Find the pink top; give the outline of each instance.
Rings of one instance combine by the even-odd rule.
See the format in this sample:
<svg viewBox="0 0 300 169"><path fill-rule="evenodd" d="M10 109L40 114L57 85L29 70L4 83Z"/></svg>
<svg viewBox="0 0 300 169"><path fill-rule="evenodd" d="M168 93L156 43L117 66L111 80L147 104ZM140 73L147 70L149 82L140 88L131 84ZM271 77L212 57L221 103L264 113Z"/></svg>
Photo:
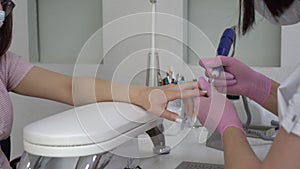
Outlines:
<svg viewBox="0 0 300 169"><path fill-rule="evenodd" d="M9 96L9 92L13 90L20 82L25 76L33 66L33 65L28 62L24 60L19 56L11 52L7 52L6 54L1 57L0 58L0 140L6 139L10 134L11 133L13 116L13 110L11 100Z"/></svg>
<svg viewBox="0 0 300 169"><path fill-rule="evenodd" d="M9 137L12 128L13 112L12 104L11 100L9 96L9 92L13 90L21 81L25 76L31 69L34 66L28 62L24 60L19 56L11 52L7 52L6 54L1 57L0 58L0 140L3 140ZM9 165L9 163L4 154L0 148L0 168L3 169L12 169Z"/></svg>

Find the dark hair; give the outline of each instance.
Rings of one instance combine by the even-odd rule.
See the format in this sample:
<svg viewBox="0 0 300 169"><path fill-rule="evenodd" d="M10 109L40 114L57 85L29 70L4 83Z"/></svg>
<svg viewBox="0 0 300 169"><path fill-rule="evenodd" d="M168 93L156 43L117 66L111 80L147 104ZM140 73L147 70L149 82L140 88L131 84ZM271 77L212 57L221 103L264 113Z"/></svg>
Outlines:
<svg viewBox="0 0 300 169"><path fill-rule="evenodd" d="M7 16L6 16L3 24L1 28L0 29L0 57L2 57L7 51L10 46L12 39L12 29L13 25L12 12Z"/></svg>
<svg viewBox="0 0 300 169"><path fill-rule="evenodd" d="M254 0L240 0L239 8L239 20L238 22L239 32L241 32L243 36L244 35L252 28L254 23L255 23L255 13ZM268 8L271 13L274 17L276 20L276 17L280 17L286 9L288 9L290 5L295 1L293 0L264 0L264 2ZM242 16L243 14L243 18Z"/></svg>

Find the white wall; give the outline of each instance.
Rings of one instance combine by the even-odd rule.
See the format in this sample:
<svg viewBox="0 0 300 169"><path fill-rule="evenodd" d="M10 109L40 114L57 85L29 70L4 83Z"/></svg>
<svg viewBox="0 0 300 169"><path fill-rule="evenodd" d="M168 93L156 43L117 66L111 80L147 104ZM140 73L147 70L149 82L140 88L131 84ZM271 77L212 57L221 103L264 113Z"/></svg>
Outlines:
<svg viewBox="0 0 300 169"><path fill-rule="evenodd" d="M15 157L19 155L23 152L22 145L22 129L24 125L41 118L70 108L69 106L64 105L48 101L20 96L12 94L12 98L15 112L12 139L13 146L12 151L12 157ZM282 68L255 68L259 71L271 77L280 82L282 82L293 70L300 61L299 55L300 51L298 44L300 44L299 33L300 35L300 24L292 26L284 27L282 31L282 60L281 58ZM27 1L19 0L14 0L17 5L14 11L14 35L11 50L21 55L25 58L29 59L29 51L28 46ZM143 1L139 0L132 0L128 1L120 0L118 5L114 5L118 0L104 0L104 23L110 21L126 14L133 13L130 11L140 12L149 11L148 0ZM109 79L113 76L117 65L111 62L122 61L121 55L124 58L124 52L129 45L130 44L124 44L117 47L118 50L113 50L110 54L111 58L107 58L106 63L100 67L98 76ZM173 63L172 55L182 56L181 45L173 41L168 41L168 39L161 38L158 43L158 45L174 53L162 52L164 63L164 67L168 70L168 65ZM158 1L158 10L176 15L180 17L183 15L183 0L165 0L163 1ZM46 65L44 64L40 66L67 74L72 74L73 70L73 65ZM172 35L178 33L177 37L182 35L182 25L176 25L177 21L169 24L169 26L161 29L172 32ZM82 65L84 72L81 72L82 75L87 75L93 72L96 65ZM203 70L196 66L190 66L193 75L197 77L203 74ZM145 63L143 59L139 60L136 59L134 65L129 67L133 67L136 65L144 65ZM147 51L138 52L136 58L146 57ZM143 37L141 40L132 42L134 44L141 42L145 43ZM178 71L183 71L183 69L187 68L181 65ZM123 77L120 81L125 81L127 77ZM110 34L106 37L108 38L114 35ZM121 26L118 31L123 31ZM143 78L139 78L137 84ZM110 66L109 64L113 64L115 66ZM144 47L143 44L140 49ZM137 25L141 23L136 23Z"/></svg>
<svg viewBox="0 0 300 169"><path fill-rule="evenodd" d="M102 24L102 2L99 0L86 1L78 0L50 0L38 0L39 15L38 19L39 35L39 49L40 61L43 63L75 63L76 57L87 40L95 31L101 28ZM87 58L85 63L94 63L98 60L89 60ZM66 25L66 20L68 21Z"/></svg>

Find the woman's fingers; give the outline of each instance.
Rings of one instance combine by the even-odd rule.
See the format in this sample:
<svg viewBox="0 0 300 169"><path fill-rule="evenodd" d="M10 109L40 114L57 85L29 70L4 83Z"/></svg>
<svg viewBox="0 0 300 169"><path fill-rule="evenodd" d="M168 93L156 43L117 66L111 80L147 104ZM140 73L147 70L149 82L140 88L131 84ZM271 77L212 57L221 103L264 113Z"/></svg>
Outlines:
<svg viewBox="0 0 300 169"><path fill-rule="evenodd" d="M170 111L166 109L161 115L160 117L167 119L171 121L177 122L180 123L182 122L182 118L176 113Z"/></svg>
<svg viewBox="0 0 300 169"><path fill-rule="evenodd" d="M185 83L178 85L177 86L182 90L194 89L198 88L198 83L196 82L185 82Z"/></svg>
<svg viewBox="0 0 300 169"><path fill-rule="evenodd" d="M194 102L193 100L194 96L193 98L189 98L183 99L184 111L185 114L192 115L194 114Z"/></svg>
<svg viewBox="0 0 300 169"><path fill-rule="evenodd" d="M213 79L208 80L211 82L214 87L218 87L231 86L236 84L237 82L238 81L234 79L232 80L225 80Z"/></svg>

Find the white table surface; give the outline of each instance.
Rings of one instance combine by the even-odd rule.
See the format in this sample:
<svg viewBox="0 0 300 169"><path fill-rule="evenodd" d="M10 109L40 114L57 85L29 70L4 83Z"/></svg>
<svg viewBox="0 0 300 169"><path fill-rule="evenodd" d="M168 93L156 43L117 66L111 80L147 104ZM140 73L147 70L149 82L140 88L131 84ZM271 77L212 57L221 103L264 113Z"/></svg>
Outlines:
<svg viewBox="0 0 300 169"><path fill-rule="evenodd" d="M205 146L205 143L199 143L199 133L205 129L201 128L189 129L185 129L179 133L173 136L167 135L166 138L167 145L171 145L172 147L170 154L164 155L158 155L147 158L141 160L141 165L142 169L174 169L183 161L201 162L208 163L220 164L224 164L223 151L221 151L211 148ZM253 149L260 159L263 159L267 154L272 142L268 141L264 141L260 139L248 138L249 142ZM152 152L150 143L140 143L139 141L139 145L141 153L148 154L150 155ZM201 141L206 138L204 133L200 138ZM185 137L184 133L188 134ZM177 141L181 139L183 141ZM190 132L187 131L190 130Z"/></svg>

